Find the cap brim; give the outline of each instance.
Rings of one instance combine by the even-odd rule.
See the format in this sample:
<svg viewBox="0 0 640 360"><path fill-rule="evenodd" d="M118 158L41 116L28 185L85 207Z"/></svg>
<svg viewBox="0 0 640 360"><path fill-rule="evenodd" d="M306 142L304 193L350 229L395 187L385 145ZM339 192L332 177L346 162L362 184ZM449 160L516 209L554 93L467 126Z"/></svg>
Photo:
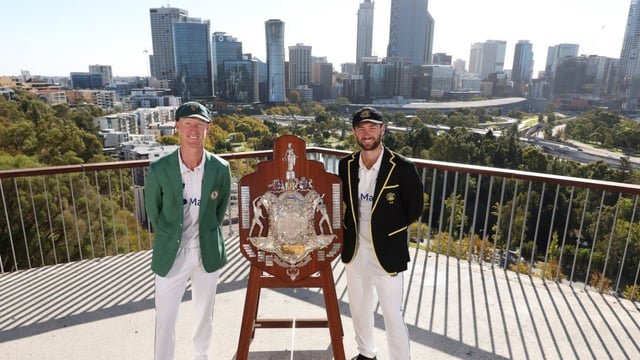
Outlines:
<svg viewBox="0 0 640 360"><path fill-rule="evenodd" d="M362 119L356 123L356 125L360 123L367 122L373 123L376 124L383 124L383 122L379 120L371 119Z"/></svg>
<svg viewBox="0 0 640 360"><path fill-rule="evenodd" d="M201 115L197 114L192 114L194 115L185 116L185 118L196 118L200 120L204 121L208 123L210 123L210 119L207 118Z"/></svg>

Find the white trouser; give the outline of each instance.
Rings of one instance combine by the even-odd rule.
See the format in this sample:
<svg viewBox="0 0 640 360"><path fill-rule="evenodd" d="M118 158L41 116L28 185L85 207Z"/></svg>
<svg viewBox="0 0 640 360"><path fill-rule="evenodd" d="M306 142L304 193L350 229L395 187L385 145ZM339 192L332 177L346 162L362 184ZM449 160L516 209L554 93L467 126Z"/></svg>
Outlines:
<svg viewBox="0 0 640 360"><path fill-rule="evenodd" d="M376 304L374 290L379 300L383 316L389 352L389 360L410 360L410 346L408 332L402 313L403 283L403 273L393 276L389 275L380 268L372 252L360 247L355 259L345 266L350 310L354 328L357 346L359 353L367 357L376 357L377 349L374 339L374 312Z"/></svg>
<svg viewBox="0 0 640 360"><path fill-rule="evenodd" d="M155 275L155 307L156 311L154 360L173 360L175 351L175 328L178 310L180 304L190 277L191 283L193 306L194 326L192 339L193 343L193 359L207 359L207 355L212 333L213 309L219 272L207 273L201 265L199 248L180 248L170 272L164 277Z"/></svg>

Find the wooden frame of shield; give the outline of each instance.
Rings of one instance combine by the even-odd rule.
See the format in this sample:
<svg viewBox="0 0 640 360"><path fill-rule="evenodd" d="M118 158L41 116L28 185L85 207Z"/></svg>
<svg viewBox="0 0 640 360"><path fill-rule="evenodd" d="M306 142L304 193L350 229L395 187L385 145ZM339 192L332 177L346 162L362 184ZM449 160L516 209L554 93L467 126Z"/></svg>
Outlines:
<svg viewBox="0 0 640 360"><path fill-rule="evenodd" d="M342 249L342 207L341 182L337 175L325 171L323 163L306 159L306 145L303 139L293 135L284 135L275 140L272 159L257 164L256 171L241 178L238 184L238 202L240 250L251 265L237 355L238 359L247 359L250 344L257 328L312 327L329 327L333 356L337 359L345 359L342 337L343 332L331 266L332 261L338 257ZM323 288L327 319L257 319L261 288L288 288L314 287Z"/></svg>

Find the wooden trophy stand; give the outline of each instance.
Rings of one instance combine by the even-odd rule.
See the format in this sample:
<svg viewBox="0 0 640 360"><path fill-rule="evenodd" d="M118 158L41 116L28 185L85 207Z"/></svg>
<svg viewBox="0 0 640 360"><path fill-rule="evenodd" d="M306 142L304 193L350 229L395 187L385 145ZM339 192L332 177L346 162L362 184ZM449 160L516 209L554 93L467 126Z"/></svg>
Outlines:
<svg viewBox="0 0 640 360"><path fill-rule="evenodd" d="M236 359L248 360L249 347L257 328L329 328L333 357L338 360L344 360L343 332L331 264L342 250L342 205L340 179L337 175L326 172L321 162L306 159L306 148L303 140L293 135L285 135L275 140L272 160L259 163L256 172L245 176L239 182L238 200L239 212L240 246L242 254L250 261L250 269ZM257 319L260 294L262 288L322 288L327 319Z"/></svg>

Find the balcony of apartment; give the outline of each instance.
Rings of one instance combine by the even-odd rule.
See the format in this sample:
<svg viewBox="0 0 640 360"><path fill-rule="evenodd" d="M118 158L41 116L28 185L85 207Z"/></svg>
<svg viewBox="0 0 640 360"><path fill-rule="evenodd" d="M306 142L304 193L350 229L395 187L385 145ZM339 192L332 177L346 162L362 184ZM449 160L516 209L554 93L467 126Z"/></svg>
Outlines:
<svg viewBox="0 0 640 360"><path fill-rule="evenodd" d="M405 274L404 311L414 359L640 359L639 273L640 269L640 215L637 208L640 186L501 169L413 159L423 179L427 205L421 221L411 233L411 261ZM142 203L147 160L110 163L0 171L0 359L150 359L152 354L154 314L153 275L149 269L151 237ZM256 329L248 359L332 359L329 329L295 327L296 319L325 316L323 295L319 289L263 289L257 316L292 319L295 326L281 329ZM232 200L224 230L230 262L222 269L215 306L211 359L235 359L238 344L250 262L240 253L237 218L238 204ZM348 306L343 265L337 260L332 264L347 357L357 354ZM190 359L191 293L187 288L177 323L177 359ZM271 158L271 150L223 155L231 164L236 180L253 171L257 162ZM307 158L322 162L328 172L337 172L337 161L345 152L321 148L307 148ZM375 316L376 336L381 359L387 358L383 319L378 307Z"/></svg>

